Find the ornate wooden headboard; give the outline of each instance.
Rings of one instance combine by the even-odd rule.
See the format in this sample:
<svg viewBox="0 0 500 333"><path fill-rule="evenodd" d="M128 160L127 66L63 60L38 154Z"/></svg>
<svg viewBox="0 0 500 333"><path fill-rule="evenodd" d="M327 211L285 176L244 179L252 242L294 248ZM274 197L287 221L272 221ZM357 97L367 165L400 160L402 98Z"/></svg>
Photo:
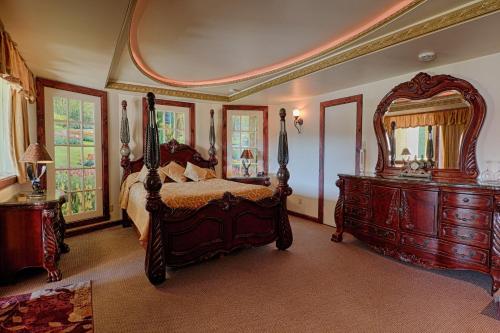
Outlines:
<svg viewBox="0 0 500 333"><path fill-rule="evenodd" d="M215 140L214 115L214 110L210 110L210 129L209 140L210 146L209 151L209 159L204 159L197 150L188 145L179 143L174 139L168 142L159 145L160 161L160 166L164 166L173 161L185 167L188 162L204 168L209 168L213 169L218 162L216 157ZM122 183L132 172L139 172L142 168L144 164L144 156L134 161L130 161L130 151L129 144L130 140L129 127L127 115L127 103L124 99L122 103L121 136L122 146L120 150L121 158L121 164L123 170ZM145 148L147 138L143 143Z"/></svg>

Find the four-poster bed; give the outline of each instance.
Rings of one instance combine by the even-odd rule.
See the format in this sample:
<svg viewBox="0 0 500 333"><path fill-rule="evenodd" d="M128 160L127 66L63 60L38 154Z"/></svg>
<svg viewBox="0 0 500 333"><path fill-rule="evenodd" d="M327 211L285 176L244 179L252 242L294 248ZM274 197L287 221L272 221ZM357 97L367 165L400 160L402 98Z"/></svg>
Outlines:
<svg viewBox="0 0 500 333"><path fill-rule="evenodd" d="M217 162L215 146L214 111L210 111L210 140L209 159L205 159L193 148L173 140L159 145L155 111L155 97L153 93L147 93L148 111L144 150L144 157L134 161L129 159L130 151L128 146L130 138L126 110L126 101L122 102L121 155L121 164L123 168L122 191L128 177L140 171L144 164L148 170L144 185L146 191L145 208L148 213L148 229L145 265L146 274L151 283L158 284L165 280L166 267L180 267L221 254L228 253L240 248L265 245L275 241L278 249L285 250L292 244L293 238L287 214L286 200L293 190L288 186L289 173L287 169L288 159L287 135L285 125L286 110L280 109L280 129L278 153L279 170L277 174L278 184L274 192L263 186L242 184L219 179L215 180L211 179L200 185L191 183L175 184L162 184L158 170L173 161L184 167L189 163L199 167L213 170ZM232 190L205 196L215 198L195 206L172 205L175 201L167 196L176 196L175 191L190 187L200 192L197 188L225 181L225 187ZM129 217L124 210L124 226L130 225ZM249 191L234 186L248 186ZM269 191L269 195L262 195L264 190Z"/></svg>

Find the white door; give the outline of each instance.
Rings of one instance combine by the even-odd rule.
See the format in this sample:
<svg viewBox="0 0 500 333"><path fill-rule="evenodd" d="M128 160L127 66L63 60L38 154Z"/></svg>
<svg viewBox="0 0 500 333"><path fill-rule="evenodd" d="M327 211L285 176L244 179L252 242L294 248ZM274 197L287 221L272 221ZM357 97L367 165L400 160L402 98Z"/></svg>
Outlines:
<svg viewBox="0 0 500 333"><path fill-rule="evenodd" d="M357 103L349 103L325 108L325 141L324 146L325 150L324 159L324 208L323 223L330 225L334 225L334 211L336 203L338 199L339 192L338 188L335 184L338 173L354 173L356 164L356 139Z"/></svg>
<svg viewBox="0 0 500 333"><path fill-rule="evenodd" d="M46 147L56 163L48 164L47 184L48 188L55 188L66 192L68 200L63 207L63 213L67 222L89 219L103 215L102 161L101 114L100 99L97 97L50 88L45 88L45 113Z"/></svg>

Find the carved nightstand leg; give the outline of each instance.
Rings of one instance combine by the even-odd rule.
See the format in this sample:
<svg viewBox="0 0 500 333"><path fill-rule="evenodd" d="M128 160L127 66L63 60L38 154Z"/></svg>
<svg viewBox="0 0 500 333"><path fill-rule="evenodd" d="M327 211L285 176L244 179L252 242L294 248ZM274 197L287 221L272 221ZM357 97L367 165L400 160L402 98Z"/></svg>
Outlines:
<svg viewBox="0 0 500 333"><path fill-rule="evenodd" d="M70 247L64 242L66 227L66 223L64 217L62 213L61 207L59 207L56 224L55 222L54 226L54 230L56 237L60 253L67 253L70 251Z"/></svg>
<svg viewBox="0 0 500 333"><path fill-rule="evenodd" d="M56 218L57 214L57 210L52 209L50 210L43 210L42 217L42 223L43 233L42 231L43 249L44 254L43 261L43 267L47 270L48 274L47 282L52 282L61 280L62 276L61 272L57 266L57 260L59 253L59 247L57 242L56 235L54 229L54 225L57 224Z"/></svg>

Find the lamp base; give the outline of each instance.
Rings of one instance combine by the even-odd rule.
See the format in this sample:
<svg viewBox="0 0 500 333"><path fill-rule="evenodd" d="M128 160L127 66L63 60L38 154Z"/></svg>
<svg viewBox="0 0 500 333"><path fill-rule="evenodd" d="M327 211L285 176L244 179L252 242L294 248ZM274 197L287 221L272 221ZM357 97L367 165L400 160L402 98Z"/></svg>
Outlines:
<svg viewBox="0 0 500 333"><path fill-rule="evenodd" d="M40 199L45 197L45 192L33 192L26 195L29 199Z"/></svg>

